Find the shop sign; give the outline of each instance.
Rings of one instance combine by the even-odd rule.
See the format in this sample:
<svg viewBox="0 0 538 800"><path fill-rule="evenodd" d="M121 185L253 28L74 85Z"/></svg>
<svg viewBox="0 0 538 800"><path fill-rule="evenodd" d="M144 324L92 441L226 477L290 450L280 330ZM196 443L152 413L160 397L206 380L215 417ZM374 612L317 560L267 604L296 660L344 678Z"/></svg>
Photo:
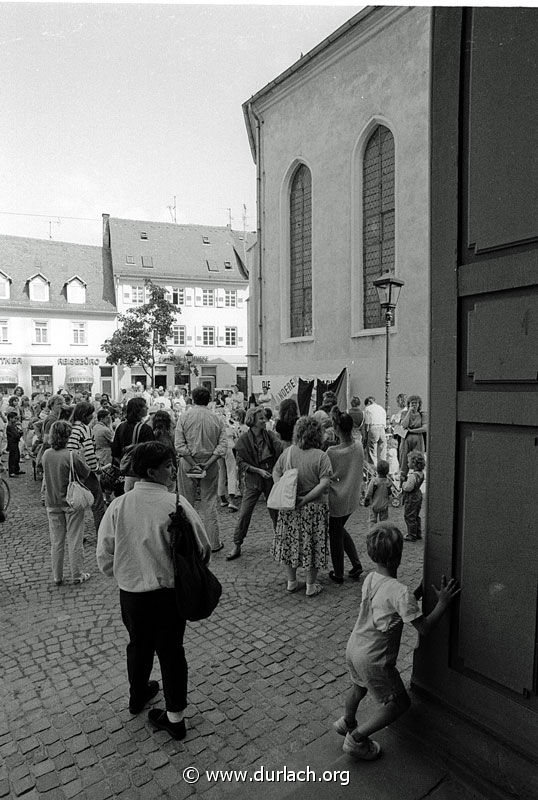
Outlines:
<svg viewBox="0 0 538 800"><path fill-rule="evenodd" d="M83 358L58 358L58 365L75 366L83 366L81 365L90 366L94 365L97 366L101 363L100 362L99 358L90 358L87 357Z"/></svg>
<svg viewBox="0 0 538 800"><path fill-rule="evenodd" d="M22 364L22 358L20 357L0 357L0 365Z"/></svg>

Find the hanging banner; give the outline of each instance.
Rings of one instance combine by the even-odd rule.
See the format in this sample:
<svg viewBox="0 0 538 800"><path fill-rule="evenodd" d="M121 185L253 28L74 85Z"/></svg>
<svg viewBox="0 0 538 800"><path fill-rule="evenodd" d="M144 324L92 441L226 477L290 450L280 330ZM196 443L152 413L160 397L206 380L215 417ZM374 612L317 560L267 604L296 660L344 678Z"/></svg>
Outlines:
<svg viewBox="0 0 538 800"><path fill-rule="evenodd" d="M329 385L337 381L339 390L338 394L339 406L343 411L347 406L346 398L347 382L347 369L345 368L338 374L316 376L312 375L291 376L287 375L252 375L252 390L257 403L276 411L283 400L291 398L296 401L302 413L311 413L316 409L315 398L315 392L312 392L314 385L319 381Z"/></svg>

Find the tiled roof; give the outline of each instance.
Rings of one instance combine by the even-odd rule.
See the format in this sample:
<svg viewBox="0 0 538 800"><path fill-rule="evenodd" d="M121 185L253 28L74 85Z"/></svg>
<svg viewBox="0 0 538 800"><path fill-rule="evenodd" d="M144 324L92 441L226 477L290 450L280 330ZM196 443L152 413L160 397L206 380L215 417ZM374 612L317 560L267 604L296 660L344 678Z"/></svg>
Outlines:
<svg viewBox="0 0 538 800"><path fill-rule="evenodd" d="M114 275L155 279L196 279L224 283L248 280L248 271L245 261L243 234L226 227L220 227L128 220L110 217L109 221L110 239ZM253 234L248 232L245 242L247 249L251 243ZM142 258L148 263L154 266L142 266ZM127 263L127 257L134 259L134 264Z"/></svg>
<svg viewBox="0 0 538 800"><path fill-rule="evenodd" d="M9 310L28 308L47 312L72 310L81 313L86 310L116 313L113 279L111 267L101 247L82 245L57 241L10 236L0 236L0 270L8 274L12 279L10 300L0 300L0 307ZM49 302L30 301L28 293L28 279L37 274L42 274L50 283ZM79 276L86 284L86 304L67 303L65 283L75 275Z"/></svg>

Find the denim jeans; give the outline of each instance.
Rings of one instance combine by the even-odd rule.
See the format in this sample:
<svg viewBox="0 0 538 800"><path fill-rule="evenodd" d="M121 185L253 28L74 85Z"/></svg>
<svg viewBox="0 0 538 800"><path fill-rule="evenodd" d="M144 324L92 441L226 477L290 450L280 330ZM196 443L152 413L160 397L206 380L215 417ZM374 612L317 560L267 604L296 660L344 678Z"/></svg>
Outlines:
<svg viewBox="0 0 538 800"><path fill-rule="evenodd" d="M243 496L233 539L235 545L241 546L246 536L254 509L261 494L267 499L273 485L272 478L265 479L258 475L247 472L245 478ZM275 528L279 512L273 509L268 509L270 515L274 526Z"/></svg>
<svg viewBox="0 0 538 800"><path fill-rule="evenodd" d="M76 510L69 507L48 507L47 512L51 545L51 555L53 578L55 582L63 579L64 552L66 542L68 551L71 575L73 580L79 577L83 569L84 556L83 549L84 509Z"/></svg>
<svg viewBox="0 0 538 800"><path fill-rule="evenodd" d="M420 513L423 497L420 489L409 493L403 492L404 514L404 518L407 528L407 535L411 538L416 539L422 537Z"/></svg>
<svg viewBox="0 0 538 800"><path fill-rule="evenodd" d="M181 712L187 707L187 693L188 669L183 646L186 621L179 616L174 589L163 588L158 590L145 592L127 592L120 589L120 603L123 622L129 634L129 642L126 649L127 655L127 667L130 689L130 701L135 704L145 697L156 653L160 664L166 710L173 712Z"/></svg>
<svg viewBox="0 0 538 800"><path fill-rule="evenodd" d="M98 533L99 526L106 510L102 489L98 476L92 472L88 477L84 479L83 483L91 492L94 498L94 502L91 508L96 534Z"/></svg>
<svg viewBox="0 0 538 800"><path fill-rule="evenodd" d="M220 544L220 534L218 522L217 501L218 479L219 470L218 461L213 463L206 471L206 477L201 479L191 479L186 476L185 463L182 458L178 468L178 491L186 497L190 504L194 506L196 493L196 483L200 482L200 512L212 549L216 549Z"/></svg>

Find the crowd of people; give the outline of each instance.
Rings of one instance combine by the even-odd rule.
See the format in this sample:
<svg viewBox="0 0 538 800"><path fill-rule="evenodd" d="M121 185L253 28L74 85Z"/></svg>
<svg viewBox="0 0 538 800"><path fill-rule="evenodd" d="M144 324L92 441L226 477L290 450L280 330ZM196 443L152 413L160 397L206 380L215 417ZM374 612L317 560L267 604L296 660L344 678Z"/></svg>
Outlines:
<svg viewBox="0 0 538 800"><path fill-rule="evenodd" d="M185 623L175 602L174 579L170 549L169 516L179 504L193 528L200 553L206 561L224 547L219 528L218 504L237 515L229 561L240 558L256 504L262 495L267 501L275 484L291 469L296 475L296 506L279 510L267 507L274 528L270 554L283 569L288 594L304 588L307 599L318 596L323 588L317 576L332 563L328 576L337 586L345 581L344 556L349 560L348 576L355 581L363 577L363 567L346 522L362 501L369 509L368 553L377 566L364 582L360 616L348 647L348 665L353 683L345 714L334 726L345 738L344 750L362 759L379 756L379 746L370 740L370 734L405 710L409 704L395 665L402 622L411 622L423 633L441 615L458 591L453 581L441 585L437 610L424 620L414 596L395 579L404 541L421 539L420 515L424 477L427 424L420 397L398 395L398 411L387 421L385 410L369 395L363 405L355 395L348 410L340 410L335 393L325 392L321 406L314 414L301 416L294 399L283 400L274 419L272 409L250 397L248 404L236 386L212 400L208 388L196 385L189 396L184 389L149 391L136 383L113 403L107 395L59 391L49 398L15 392L0 412L6 432L10 477L21 475L20 460L32 458L42 478L42 494L49 525L53 582L59 586L65 581L64 552L67 545L70 578L75 585L91 578L84 568L84 510L70 504L69 489L74 480L86 489L97 537L98 568L118 582L122 618L129 635L127 658L131 713L136 714L159 692L158 682L149 680L155 653L159 657L166 708L150 711L151 723L178 739L184 738L188 669L183 647ZM368 725L357 728L354 713L367 690L386 708ZM403 497L407 536L388 522L391 487L397 483ZM391 674L380 679L383 653L392 659ZM383 611L381 625L375 620L379 602ZM304 570L306 582L301 584L297 570Z"/></svg>

